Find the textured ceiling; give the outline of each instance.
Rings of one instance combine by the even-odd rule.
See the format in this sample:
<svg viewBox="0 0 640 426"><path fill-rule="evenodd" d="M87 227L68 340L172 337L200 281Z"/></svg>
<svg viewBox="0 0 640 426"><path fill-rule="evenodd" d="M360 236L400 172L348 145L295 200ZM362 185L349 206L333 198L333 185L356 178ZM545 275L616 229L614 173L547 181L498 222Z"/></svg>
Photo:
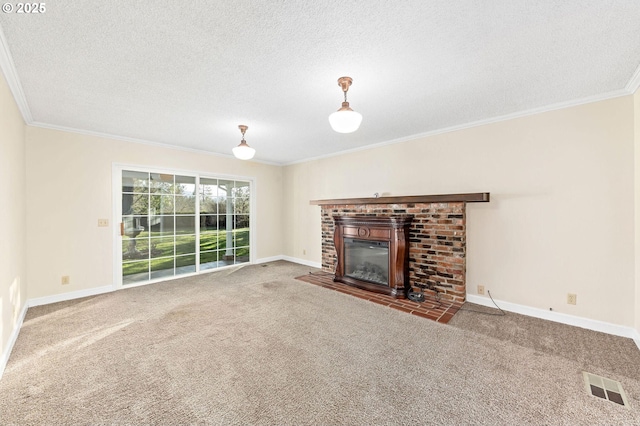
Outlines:
<svg viewBox="0 0 640 426"><path fill-rule="evenodd" d="M623 95L638 88L640 59L640 0L608 0L493 0L299 1L112 1L72 0L47 2L44 15L1 13L0 20L5 57L1 64L28 124L115 136L229 155L240 140L239 123L248 125L247 142L258 151L255 160L283 164L449 129L564 105ZM345 74L355 79L348 96L352 108L364 116L361 128L353 134L333 133L326 117L341 106L342 94L336 80Z"/></svg>

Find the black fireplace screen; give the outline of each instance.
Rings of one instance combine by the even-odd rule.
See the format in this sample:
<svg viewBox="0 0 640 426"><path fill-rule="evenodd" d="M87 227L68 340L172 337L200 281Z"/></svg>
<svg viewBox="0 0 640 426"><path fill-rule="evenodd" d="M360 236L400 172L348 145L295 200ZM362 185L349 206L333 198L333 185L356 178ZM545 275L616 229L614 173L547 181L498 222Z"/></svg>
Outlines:
<svg viewBox="0 0 640 426"><path fill-rule="evenodd" d="M385 285L389 285L389 242L384 242L359 240L345 237L344 242L345 276L378 284Z"/></svg>

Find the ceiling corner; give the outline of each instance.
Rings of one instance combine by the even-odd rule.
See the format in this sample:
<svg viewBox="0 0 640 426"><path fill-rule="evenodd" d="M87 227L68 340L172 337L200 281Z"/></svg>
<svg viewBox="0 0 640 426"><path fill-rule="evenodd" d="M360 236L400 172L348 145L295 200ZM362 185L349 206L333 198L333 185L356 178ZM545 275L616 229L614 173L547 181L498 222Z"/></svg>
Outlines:
<svg viewBox="0 0 640 426"><path fill-rule="evenodd" d="M33 121L32 116L17 73L4 33L0 26L0 66L17 105L22 115L23 119L27 125L31 124Z"/></svg>
<svg viewBox="0 0 640 426"><path fill-rule="evenodd" d="M640 87L640 64L636 69L632 77L628 83L625 88L630 94L634 94Z"/></svg>

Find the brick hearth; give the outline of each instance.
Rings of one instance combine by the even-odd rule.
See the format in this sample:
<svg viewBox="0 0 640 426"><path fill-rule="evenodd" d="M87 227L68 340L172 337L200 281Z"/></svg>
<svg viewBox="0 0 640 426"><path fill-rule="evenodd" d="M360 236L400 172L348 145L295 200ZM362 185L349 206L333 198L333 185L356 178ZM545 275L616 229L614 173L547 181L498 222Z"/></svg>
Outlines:
<svg viewBox="0 0 640 426"><path fill-rule="evenodd" d="M414 302L407 299L397 299L391 296L383 294L375 293L338 282L333 282L333 274L326 272L320 272L297 277L296 279L366 300L404 312L446 324L462 306L463 302L453 301L439 301L433 297L426 297L424 302L420 303Z"/></svg>

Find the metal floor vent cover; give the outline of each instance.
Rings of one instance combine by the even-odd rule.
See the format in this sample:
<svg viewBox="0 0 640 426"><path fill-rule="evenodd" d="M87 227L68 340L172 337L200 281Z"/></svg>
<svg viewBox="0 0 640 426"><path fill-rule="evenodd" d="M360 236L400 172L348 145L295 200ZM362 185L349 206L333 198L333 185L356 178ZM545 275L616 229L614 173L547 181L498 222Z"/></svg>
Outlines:
<svg viewBox="0 0 640 426"><path fill-rule="evenodd" d="M596 375L587 372L583 372L584 379L588 392L593 396L613 402L626 407L629 407L627 398L620 383L616 381Z"/></svg>

